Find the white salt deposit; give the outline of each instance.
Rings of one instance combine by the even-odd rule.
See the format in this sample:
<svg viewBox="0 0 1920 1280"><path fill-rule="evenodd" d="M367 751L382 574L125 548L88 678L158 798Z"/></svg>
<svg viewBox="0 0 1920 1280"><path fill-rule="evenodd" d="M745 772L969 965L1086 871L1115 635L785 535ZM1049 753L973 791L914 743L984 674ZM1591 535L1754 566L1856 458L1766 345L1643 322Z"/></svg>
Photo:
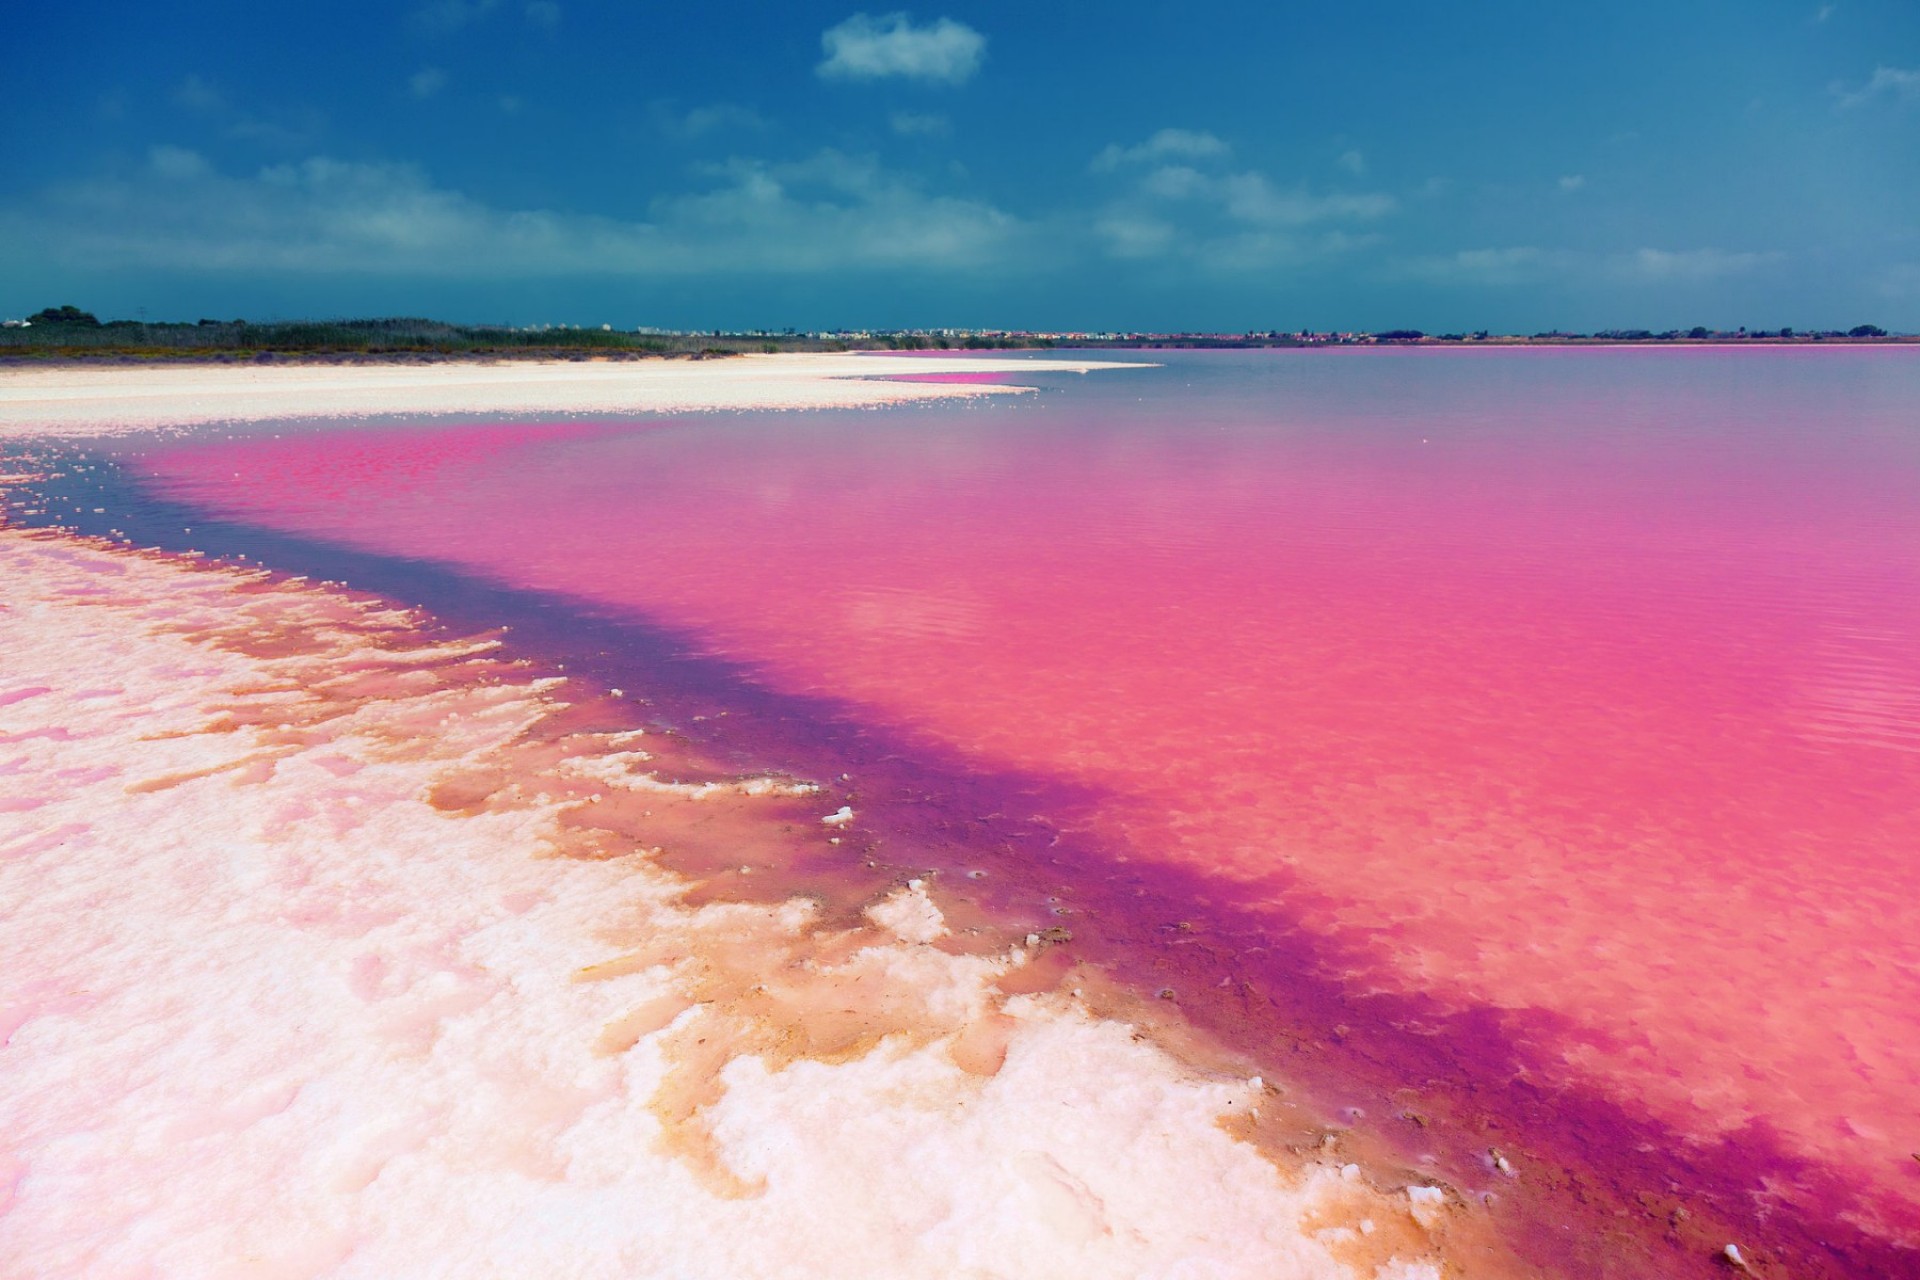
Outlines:
<svg viewBox="0 0 1920 1280"><path fill-rule="evenodd" d="M948 933L943 914L925 891L924 883L917 879L908 882L907 886L868 908L865 914L874 923L904 942L926 944L934 942Z"/></svg>
<svg viewBox="0 0 1920 1280"><path fill-rule="evenodd" d="M1016 393L1024 389L1008 385L879 381L875 378L904 375L1075 372L1133 366L1114 361L1032 360L956 357L866 357L848 354L778 354L711 360L453 362L427 365L74 367L0 370L0 436L86 435L221 421L379 415L507 412L546 415L738 409L865 407L934 398Z"/></svg>
<svg viewBox="0 0 1920 1280"><path fill-rule="evenodd" d="M1433 1228L1443 1220L1445 1193L1441 1187L1416 1185L1407 1188L1411 1214L1422 1227Z"/></svg>
<svg viewBox="0 0 1920 1280"><path fill-rule="evenodd" d="M0 1276L68 1277L1124 1276L1437 1277L1434 1246L1409 1224L1396 1246L1365 1226L1445 1212L1436 1189L1398 1197L1309 1164L1283 1172L1220 1124L1261 1104L1258 1083L1200 1077L1122 1024L1088 1017L1068 995L1002 996L992 982L1027 958L949 952L940 906L921 882L899 887L868 906L869 928L828 932L810 903L687 905L680 884L637 847L593 860L571 852L578 813L660 801L626 793L648 764L631 733L540 737L565 691L470 644L429 643L401 616L321 589L43 534L0 532ZM787 779L672 802L732 814L808 811Z"/></svg>

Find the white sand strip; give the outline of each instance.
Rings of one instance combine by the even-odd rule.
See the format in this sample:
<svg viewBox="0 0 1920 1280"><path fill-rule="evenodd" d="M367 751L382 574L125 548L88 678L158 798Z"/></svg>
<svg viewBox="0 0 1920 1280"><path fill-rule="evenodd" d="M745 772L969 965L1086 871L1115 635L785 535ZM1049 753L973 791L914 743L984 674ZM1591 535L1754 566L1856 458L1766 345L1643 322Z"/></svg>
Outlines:
<svg viewBox="0 0 1920 1280"><path fill-rule="evenodd" d="M0 436L90 434L210 422L317 417L475 413L582 414L741 409L863 407L934 398L1005 394L1021 388L990 384L889 382L878 377L935 374L1071 372L1143 366L1110 361L887 357L840 354L779 354L703 360L665 359L480 363L103 367L72 365L38 369L0 369Z"/></svg>
<svg viewBox="0 0 1920 1280"><path fill-rule="evenodd" d="M950 954L938 903L912 884L871 905L866 928L826 933L805 902L691 907L644 848L580 853L580 814L626 803L733 816L748 860L760 811L768 839L824 839L818 796L778 778L692 796L621 785L652 759L632 732L541 736L563 692L471 643L427 642L405 618L322 589L50 535L0 529L0 1149L0 1277L15 1278L429 1277L1084 1276L1432 1277L1439 1192L1418 1200L1309 1163L1283 1173L1220 1123L1273 1097L1251 1082L1199 1078L1119 1023L1089 1017L1069 994L1005 997L992 984L1026 957Z"/></svg>

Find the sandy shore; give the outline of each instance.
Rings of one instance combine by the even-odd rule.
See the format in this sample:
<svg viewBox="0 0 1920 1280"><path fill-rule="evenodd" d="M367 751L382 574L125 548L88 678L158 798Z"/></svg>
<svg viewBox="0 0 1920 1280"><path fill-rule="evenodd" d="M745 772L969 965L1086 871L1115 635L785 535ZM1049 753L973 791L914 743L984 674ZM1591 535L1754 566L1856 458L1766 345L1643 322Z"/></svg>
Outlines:
<svg viewBox="0 0 1920 1280"><path fill-rule="evenodd" d="M411 365L83 367L0 370L0 436L83 435L210 422L313 417L479 413L577 414L878 406L924 399L1020 393L1011 385L879 381L904 375L1080 372L1138 365L1098 360L780 354L704 360L502 362Z"/></svg>

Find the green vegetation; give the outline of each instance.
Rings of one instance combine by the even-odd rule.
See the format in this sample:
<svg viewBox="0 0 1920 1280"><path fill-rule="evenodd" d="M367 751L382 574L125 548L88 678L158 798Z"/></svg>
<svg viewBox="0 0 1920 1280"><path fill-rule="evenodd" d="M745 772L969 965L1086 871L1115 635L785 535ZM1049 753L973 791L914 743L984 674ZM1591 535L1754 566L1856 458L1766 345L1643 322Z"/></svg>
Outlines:
<svg viewBox="0 0 1920 1280"><path fill-rule="evenodd" d="M724 356L749 351L844 350L849 344L794 335L664 334L567 327L520 328L458 325L417 318L356 319L252 323L241 319L159 323L119 320L104 322L71 305L42 310L23 324L0 328L0 358L119 357L142 359L271 359L278 355L348 358L462 356L571 358L665 356Z"/></svg>
<svg viewBox="0 0 1920 1280"><path fill-rule="evenodd" d="M45 326L63 326L71 328L99 328L100 321L93 315L69 304L54 308L47 308L29 318L29 324Z"/></svg>

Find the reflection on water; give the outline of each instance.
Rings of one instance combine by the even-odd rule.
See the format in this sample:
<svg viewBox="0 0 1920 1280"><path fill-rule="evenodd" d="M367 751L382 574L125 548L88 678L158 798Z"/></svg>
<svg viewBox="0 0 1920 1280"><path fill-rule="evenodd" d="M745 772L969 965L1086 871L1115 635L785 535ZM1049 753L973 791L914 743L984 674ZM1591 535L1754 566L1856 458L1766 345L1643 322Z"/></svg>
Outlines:
<svg viewBox="0 0 1920 1280"><path fill-rule="evenodd" d="M1117 920L1134 882L1213 901L1239 932L1175 967L1184 982L1230 974L1277 1008L1304 999L1277 964L1305 936L1341 991L1395 1001L1394 1034L1427 1035L1438 1079L1482 1080L1481 1121L1511 1108L1546 1126L1557 1112L1523 1108L1460 1022L1496 1027L1533 1089L1582 1091L1617 1117L1772 1162L1723 1173L1804 1214L1920 1244L1920 945L1912 909L1920 884L1920 364L1904 351L1169 353L1166 368L1073 378L1021 403L627 423L356 429L157 448L134 467L157 494L205 512L384 556L412 557L683 635L695 649L743 664L774 692L840 699L872 726L1078 798L1041 814L1109 868L1079 907ZM1592 1158L1641 1140L1582 1132L1549 1150ZM1320 1049L1366 1039L1362 1002Z"/></svg>

